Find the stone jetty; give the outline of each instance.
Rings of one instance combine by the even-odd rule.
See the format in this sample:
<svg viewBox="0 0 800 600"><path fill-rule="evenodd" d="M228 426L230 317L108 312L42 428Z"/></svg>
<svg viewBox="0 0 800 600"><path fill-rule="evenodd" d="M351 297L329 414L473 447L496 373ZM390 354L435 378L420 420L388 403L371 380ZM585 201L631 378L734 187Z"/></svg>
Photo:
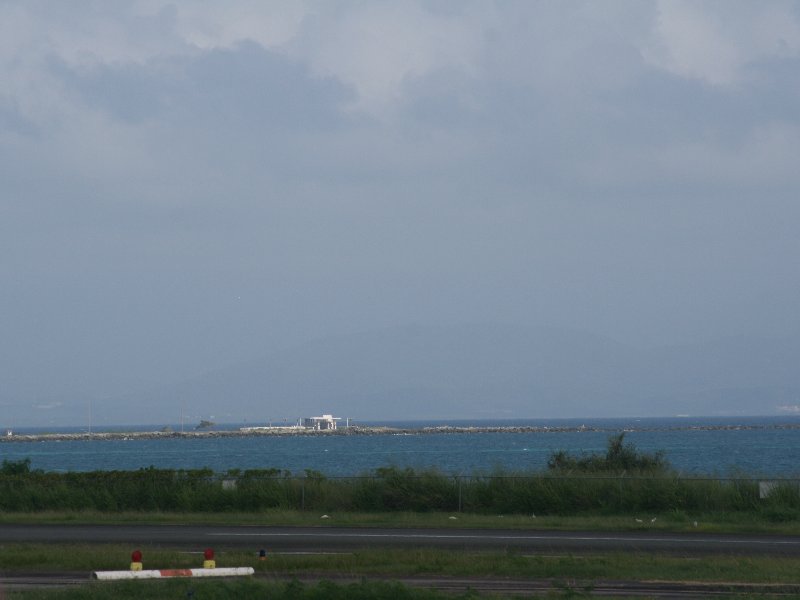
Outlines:
<svg viewBox="0 0 800 600"><path fill-rule="evenodd" d="M174 431L170 430L58 433L60 432L31 434L21 433L13 433L0 437L0 443L40 442L45 441L129 441L159 439L180 439L287 436L343 436L366 435L412 435L510 433L543 433L599 432L616 433L624 430L615 427L589 426L584 425L555 427L551 426L455 426L441 425L421 428L397 428L385 426L353 426L331 430L316 430L312 429L279 427L271 428L248 428L225 430L206 430ZM684 426L656 427L626 427L624 431L629 432L636 431L743 430L766 429L800 429L800 424L778 424L690 425Z"/></svg>

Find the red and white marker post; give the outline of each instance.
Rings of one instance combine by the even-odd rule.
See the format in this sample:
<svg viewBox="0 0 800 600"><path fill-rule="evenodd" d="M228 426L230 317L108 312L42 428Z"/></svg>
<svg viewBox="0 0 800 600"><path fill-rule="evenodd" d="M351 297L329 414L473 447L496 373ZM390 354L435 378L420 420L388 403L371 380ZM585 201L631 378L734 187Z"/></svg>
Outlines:
<svg viewBox="0 0 800 600"><path fill-rule="evenodd" d="M93 571L92 578L99 580L146 579L181 577L224 577L249 576L254 574L254 569L250 567L216 568L213 548L208 548L203 553L204 557L203 568L189 569L171 569L143 570L142 565L142 553L139 549L132 551L130 570L126 571Z"/></svg>

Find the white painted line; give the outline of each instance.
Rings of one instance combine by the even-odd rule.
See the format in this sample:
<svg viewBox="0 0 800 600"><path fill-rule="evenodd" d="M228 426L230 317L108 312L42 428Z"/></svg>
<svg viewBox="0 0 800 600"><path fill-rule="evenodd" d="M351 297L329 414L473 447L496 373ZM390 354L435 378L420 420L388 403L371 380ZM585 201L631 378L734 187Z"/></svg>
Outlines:
<svg viewBox="0 0 800 600"><path fill-rule="evenodd" d="M352 555L352 552L344 552L322 551L271 551L267 556L284 555L310 555L314 556L319 555L334 555L338 556L343 555Z"/></svg>
<svg viewBox="0 0 800 600"><path fill-rule="evenodd" d="M717 543L728 544L795 545L800 544L800 540L768 540L746 539L704 538L671 538L588 536L517 536L457 534L391 534L369 533L323 533L319 532L309 533L267 532L233 532L229 533L209 532L208 536L241 537L298 537L321 538L387 538L410 539L452 539L475 540L516 540L520 541L533 540L540 541L544 540L553 541L607 541L671 543Z"/></svg>

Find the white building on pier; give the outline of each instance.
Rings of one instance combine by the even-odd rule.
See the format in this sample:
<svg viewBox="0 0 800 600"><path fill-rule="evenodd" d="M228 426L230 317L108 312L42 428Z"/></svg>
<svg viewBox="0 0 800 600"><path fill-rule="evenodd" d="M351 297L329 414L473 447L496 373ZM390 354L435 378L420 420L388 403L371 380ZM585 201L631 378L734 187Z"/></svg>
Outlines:
<svg viewBox="0 0 800 600"><path fill-rule="evenodd" d="M331 414L324 414L321 416L303 418L303 428L312 429L317 431L328 430L337 430L337 421L342 419L334 416Z"/></svg>

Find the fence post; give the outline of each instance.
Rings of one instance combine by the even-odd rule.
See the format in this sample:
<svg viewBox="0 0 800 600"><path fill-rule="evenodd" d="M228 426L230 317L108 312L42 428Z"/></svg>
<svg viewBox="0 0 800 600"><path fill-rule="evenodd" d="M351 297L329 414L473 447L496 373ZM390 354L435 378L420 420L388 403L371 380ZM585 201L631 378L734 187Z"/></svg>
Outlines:
<svg viewBox="0 0 800 600"><path fill-rule="evenodd" d="M305 511L305 484L304 480L301 480L301 511Z"/></svg>
<svg viewBox="0 0 800 600"><path fill-rule="evenodd" d="M462 487L461 476L459 475L460 476L456 476L458 487L458 512L462 512Z"/></svg>

